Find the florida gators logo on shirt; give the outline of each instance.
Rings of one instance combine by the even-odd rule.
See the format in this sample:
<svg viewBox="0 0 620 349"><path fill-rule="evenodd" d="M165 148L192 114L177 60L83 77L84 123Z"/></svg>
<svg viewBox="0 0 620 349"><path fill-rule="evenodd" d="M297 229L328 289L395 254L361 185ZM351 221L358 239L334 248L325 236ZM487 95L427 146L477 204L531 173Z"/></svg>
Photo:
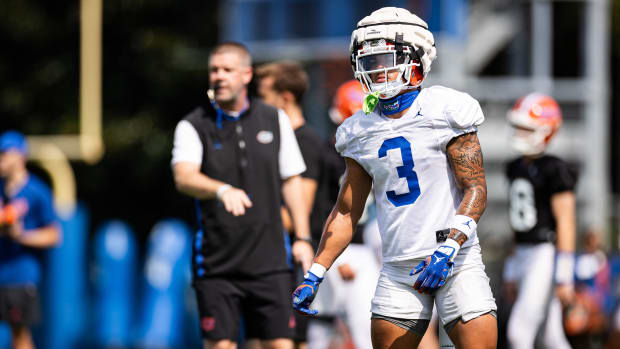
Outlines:
<svg viewBox="0 0 620 349"><path fill-rule="evenodd" d="M270 131L263 130L258 132L256 137L258 142L264 144L268 144L272 142L274 137L272 132Z"/></svg>

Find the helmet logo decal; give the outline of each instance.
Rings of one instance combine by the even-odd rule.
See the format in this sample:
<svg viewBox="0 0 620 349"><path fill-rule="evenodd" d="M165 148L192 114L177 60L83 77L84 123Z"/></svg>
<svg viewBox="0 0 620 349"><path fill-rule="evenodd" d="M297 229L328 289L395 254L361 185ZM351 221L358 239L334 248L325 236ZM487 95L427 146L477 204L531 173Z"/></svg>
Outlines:
<svg viewBox="0 0 620 349"><path fill-rule="evenodd" d="M551 97L541 93L535 92L527 95L519 99L515 105L507 114L508 121L512 127L512 133L511 144L514 150L524 155L535 155L543 153L546 149L551 139L562 124L562 115L559 106L555 100Z"/></svg>

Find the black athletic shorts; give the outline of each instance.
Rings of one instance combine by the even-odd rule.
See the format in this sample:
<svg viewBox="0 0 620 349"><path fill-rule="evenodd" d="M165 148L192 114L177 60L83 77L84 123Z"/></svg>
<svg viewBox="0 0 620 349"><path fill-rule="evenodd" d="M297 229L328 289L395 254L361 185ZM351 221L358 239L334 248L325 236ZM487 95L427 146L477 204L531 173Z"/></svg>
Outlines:
<svg viewBox="0 0 620 349"><path fill-rule="evenodd" d="M307 342L307 333L309 325L310 316L303 315L298 312L294 311L296 327L295 325L295 334L293 339L295 343L303 343ZM291 294L296 288L296 287L302 283L304 279L304 274L302 269L299 264L295 264L294 271L294 281L292 285Z"/></svg>
<svg viewBox="0 0 620 349"><path fill-rule="evenodd" d="M295 322L291 302L291 273L283 272L264 276L257 279L243 279L211 278L196 280L194 283L199 311L201 331L204 339L211 340L229 339L235 341L238 337L241 317L243 316L247 338L253 338L265 340L280 338L293 338L295 327Z"/></svg>
<svg viewBox="0 0 620 349"><path fill-rule="evenodd" d="M303 315L297 312L294 312L295 322L295 333L293 338L295 343L303 343L307 342L307 333L309 325L310 316Z"/></svg>
<svg viewBox="0 0 620 349"><path fill-rule="evenodd" d="M37 324L40 320L40 308L38 292L36 286L32 285L26 285L22 286L9 286L11 287L0 286L0 321L5 321L11 325L28 326Z"/></svg>

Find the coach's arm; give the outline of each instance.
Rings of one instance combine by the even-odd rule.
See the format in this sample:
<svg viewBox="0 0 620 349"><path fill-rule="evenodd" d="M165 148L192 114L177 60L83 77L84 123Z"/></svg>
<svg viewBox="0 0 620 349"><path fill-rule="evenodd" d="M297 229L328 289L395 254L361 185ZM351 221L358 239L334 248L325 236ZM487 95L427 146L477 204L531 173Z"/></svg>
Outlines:
<svg viewBox="0 0 620 349"><path fill-rule="evenodd" d="M303 196L304 190L302 177L298 174L285 179L282 184L282 196L287 208L291 215L294 234L296 238L291 247L291 252L296 262L301 264L305 273L310 267L313 255L313 249L310 243L310 228L309 221L310 211Z"/></svg>
<svg viewBox="0 0 620 349"><path fill-rule="evenodd" d="M180 162L173 165L173 171L175 184L178 191L185 194L201 200L218 199L222 201L227 211L236 216L245 215L245 209L251 207L252 203L244 190L233 187L226 183L209 177L200 171L201 164L186 162Z"/></svg>

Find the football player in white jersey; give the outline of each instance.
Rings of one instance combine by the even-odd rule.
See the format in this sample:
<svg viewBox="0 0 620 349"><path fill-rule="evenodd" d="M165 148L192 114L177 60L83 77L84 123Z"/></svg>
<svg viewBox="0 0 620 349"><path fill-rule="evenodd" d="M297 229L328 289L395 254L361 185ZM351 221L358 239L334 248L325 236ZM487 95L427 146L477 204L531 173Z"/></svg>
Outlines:
<svg viewBox="0 0 620 349"><path fill-rule="evenodd" d="M349 243L371 187L376 199L378 224L382 240L382 268L371 306L371 335L374 348L415 348L419 344L431 317L434 301L443 325L457 348L495 348L497 343L496 306L482 260L475 226L486 206L486 185L481 151L476 132L484 118L478 102L468 95L442 86L419 88L436 54L433 36L425 22L405 9L385 7L360 20L352 35L350 49L353 69L367 96L362 110L346 120L337 130L336 148L346 161L345 179L334 207L326 222L318 251L304 281L293 293L293 306L297 311L312 315L317 313L310 305L325 274Z"/></svg>

